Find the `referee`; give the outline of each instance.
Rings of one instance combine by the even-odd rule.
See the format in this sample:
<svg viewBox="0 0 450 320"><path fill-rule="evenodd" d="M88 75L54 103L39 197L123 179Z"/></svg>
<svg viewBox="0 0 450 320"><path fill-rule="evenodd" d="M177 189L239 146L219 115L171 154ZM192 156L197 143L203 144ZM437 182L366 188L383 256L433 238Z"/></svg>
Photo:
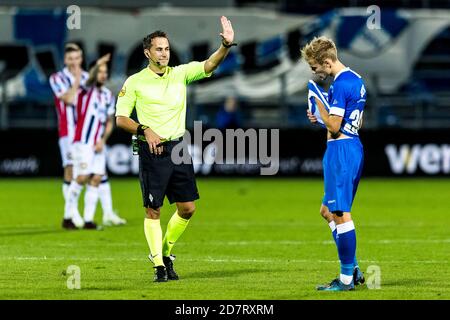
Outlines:
<svg viewBox="0 0 450 320"><path fill-rule="evenodd" d="M194 81L209 77L224 59L233 45L234 33L231 23L226 17L221 16L222 30L222 45L204 62L194 62L169 68L170 46L167 34L161 31L156 31L145 37L143 41L144 54L148 59L149 65L139 72L130 76L125 82L118 96L116 111L116 122L118 127L138 136L139 154L139 176L145 210L144 230L150 251L149 259L153 262L155 271L154 282L164 282L171 280L178 280L178 276L173 267L174 256L170 254L173 246L186 228L195 210L195 202L199 197L192 164L174 164L171 159L171 152L175 145L180 143L185 132L186 112L186 86ZM164 239L160 223L160 211L166 194L170 203L176 203L177 209L169 221ZM135 107L139 124L129 118Z"/></svg>

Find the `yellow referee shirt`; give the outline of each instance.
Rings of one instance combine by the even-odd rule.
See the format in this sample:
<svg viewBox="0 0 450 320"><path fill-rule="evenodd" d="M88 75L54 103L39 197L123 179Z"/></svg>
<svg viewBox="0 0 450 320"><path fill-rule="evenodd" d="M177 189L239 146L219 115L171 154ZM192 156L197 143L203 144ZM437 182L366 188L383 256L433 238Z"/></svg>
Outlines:
<svg viewBox="0 0 450 320"><path fill-rule="evenodd" d="M185 132L186 112L186 86L192 82L198 80L211 76L212 73L206 74L204 70L204 62L189 62L191 63L181 65L174 67L166 67L164 75L160 76L154 72L148 67L130 76L125 82L118 96L116 107L116 116L124 116L129 117L135 107L139 123L148 126L160 136L164 139L169 140L178 138L183 136Z"/></svg>

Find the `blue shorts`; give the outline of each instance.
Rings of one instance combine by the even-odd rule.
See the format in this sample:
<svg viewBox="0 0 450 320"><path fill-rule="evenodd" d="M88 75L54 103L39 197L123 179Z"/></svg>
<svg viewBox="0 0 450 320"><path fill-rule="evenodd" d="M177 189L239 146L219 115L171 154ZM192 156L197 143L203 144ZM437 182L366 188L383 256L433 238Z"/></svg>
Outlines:
<svg viewBox="0 0 450 320"><path fill-rule="evenodd" d="M347 139L333 140L327 142L327 148L323 158L324 180L324 188L325 193L322 202L322 204L328 207L331 212L340 211L347 212L351 212L351 208L362 172L364 156L362 144L358 138L351 138Z"/></svg>

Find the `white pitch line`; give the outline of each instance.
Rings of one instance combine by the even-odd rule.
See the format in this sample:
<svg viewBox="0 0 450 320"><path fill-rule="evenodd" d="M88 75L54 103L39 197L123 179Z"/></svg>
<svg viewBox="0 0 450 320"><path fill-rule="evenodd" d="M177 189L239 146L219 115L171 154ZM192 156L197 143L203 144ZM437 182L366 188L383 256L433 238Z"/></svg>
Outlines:
<svg viewBox="0 0 450 320"><path fill-rule="evenodd" d="M289 240L285 240L273 241L270 240L266 241L209 241L204 244L225 245L238 245L242 246L253 245L269 245L273 244L278 245L299 245L318 244L323 245L334 244L334 240L317 241L307 240L303 241ZM406 244L429 243L434 243L438 244L443 243L450 243L450 239L435 240L431 239L383 239L379 240L359 241L360 244L368 243L373 244Z"/></svg>
<svg viewBox="0 0 450 320"><path fill-rule="evenodd" d="M321 227L325 228L328 226L324 223L320 223L311 222L307 223L300 221L233 221L217 222L211 221L206 222L196 222L195 227L207 227L216 226L220 227L225 226L250 227L260 227L267 226L271 227L275 226L290 227ZM364 228L377 227L375 228L381 227L396 228L399 226L393 226L393 224L381 223L373 222L375 223L360 223L357 221L355 221L355 226ZM428 225L423 222L409 223L403 223L400 225L404 228L413 227L422 227Z"/></svg>
<svg viewBox="0 0 450 320"><path fill-rule="evenodd" d="M56 226L52 225L36 224L3 224L0 226L0 230L4 229L15 228L19 229L20 228L53 228Z"/></svg>
<svg viewBox="0 0 450 320"><path fill-rule="evenodd" d="M244 259L235 257L225 258L210 258L196 259L183 259L184 262L199 262L222 263L256 263L271 264L282 261L290 263L339 263L338 260L291 259L286 260L281 258L275 259ZM99 262L106 261L134 261L147 262L146 257L125 257L121 258L107 257L100 258L84 257L58 257L36 256L10 256L8 257L0 257L0 261L5 260L34 261L66 261L70 262L79 261L95 261ZM385 261L375 260L359 260L359 263L386 264L449 264L450 261L446 260L401 260L389 260Z"/></svg>
<svg viewBox="0 0 450 320"><path fill-rule="evenodd" d="M435 244L444 243L450 243L450 239L394 239L392 240L376 240L368 241L368 243L384 244L401 243L409 244L420 243L437 243Z"/></svg>
<svg viewBox="0 0 450 320"><path fill-rule="evenodd" d="M262 227L266 226L271 227L275 226L284 227L321 227L326 228L327 227L325 223L315 223L313 222L307 223L300 221L284 221L233 221L217 222L211 221L201 222L196 222L195 227L207 227L216 226L221 227L225 226L240 227ZM53 230L61 230L50 224L4 224L0 226L0 230L17 229L41 229L43 228ZM379 223L376 222L372 223L359 223L356 221L357 226L364 228L377 227L393 227L393 224ZM422 227L428 225L422 222L418 222L416 223L402 223L402 228L415 227Z"/></svg>
<svg viewBox="0 0 450 320"><path fill-rule="evenodd" d="M206 246L210 245L215 246L254 246L277 245L327 245L334 244L334 240L271 240L261 241L257 240L249 241L197 241L181 242L176 245L179 246L190 246L194 244ZM81 245L77 243L68 243L60 242L56 243L50 242L49 243L41 242L35 246L40 248L47 247L71 247L75 248L80 247L86 248L91 247L101 248L102 247L140 247L145 246L145 242L123 242L113 243L109 242L103 243L99 242L91 243L84 243ZM446 244L450 243L450 239L382 239L378 240L359 241L359 245L370 244L377 244L381 245L390 244ZM6 244L4 245L0 245L0 247L10 247L14 244Z"/></svg>

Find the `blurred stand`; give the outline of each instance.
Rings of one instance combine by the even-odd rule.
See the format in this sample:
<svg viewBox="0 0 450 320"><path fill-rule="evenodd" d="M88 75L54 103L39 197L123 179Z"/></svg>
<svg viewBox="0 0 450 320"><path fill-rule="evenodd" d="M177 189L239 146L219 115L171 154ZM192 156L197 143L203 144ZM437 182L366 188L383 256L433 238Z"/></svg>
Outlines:
<svg viewBox="0 0 450 320"><path fill-rule="evenodd" d="M226 98L223 107L219 111L216 116L216 127L219 129L232 129L241 128L243 124L242 120L242 116L240 112L237 98L234 96L230 96Z"/></svg>
<svg viewBox="0 0 450 320"><path fill-rule="evenodd" d="M1 108L0 113L0 129L2 130L6 130L7 128L8 121L6 120L10 117L8 117L8 107L6 99L6 73L4 70L6 66L6 64L2 61L0 61L0 86L2 94L1 98L2 100Z"/></svg>
<svg viewBox="0 0 450 320"><path fill-rule="evenodd" d="M392 128L450 128L450 1L403 1L399 3L384 3L382 8L383 26L382 30L368 30L366 25L368 1L327 2L323 1L277 1L225 0L217 2L193 1L110 1L106 9L104 1L79 1L82 17L82 30L67 30L65 6L71 1L49 1L5 0L0 8L2 35L0 47L0 62L3 66L0 76L0 129L21 128L56 129L56 115L47 76L62 66L60 50L65 41L75 41L83 47L88 62L101 55L103 51L116 51L111 67L111 78L107 85L116 95L127 75L141 69L145 62L138 36L132 31L145 25L151 29L158 27L166 29L179 47L172 48L171 64L175 65L193 60L202 61L212 52L219 40L216 33L209 31L217 26L215 16L227 12L239 33L238 46L233 49L212 77L190 87L188 91L188 127L193 126L193 120L201 120L208 126L215 124L220 109L224 98L233 92L240 97L239 126L246 128L311 128L306 116L306 82L312 76L309 67L300 60L300 48L313 36L324 34L336 38L345 64L362 75L367 84L368 98L364 120L364 129ZM121 21L130 28L111 31ZM431 10L410 10L427 7ZM401 10L394 6L401 5ZM139 7L139 14L134 10Z"/></svg>

